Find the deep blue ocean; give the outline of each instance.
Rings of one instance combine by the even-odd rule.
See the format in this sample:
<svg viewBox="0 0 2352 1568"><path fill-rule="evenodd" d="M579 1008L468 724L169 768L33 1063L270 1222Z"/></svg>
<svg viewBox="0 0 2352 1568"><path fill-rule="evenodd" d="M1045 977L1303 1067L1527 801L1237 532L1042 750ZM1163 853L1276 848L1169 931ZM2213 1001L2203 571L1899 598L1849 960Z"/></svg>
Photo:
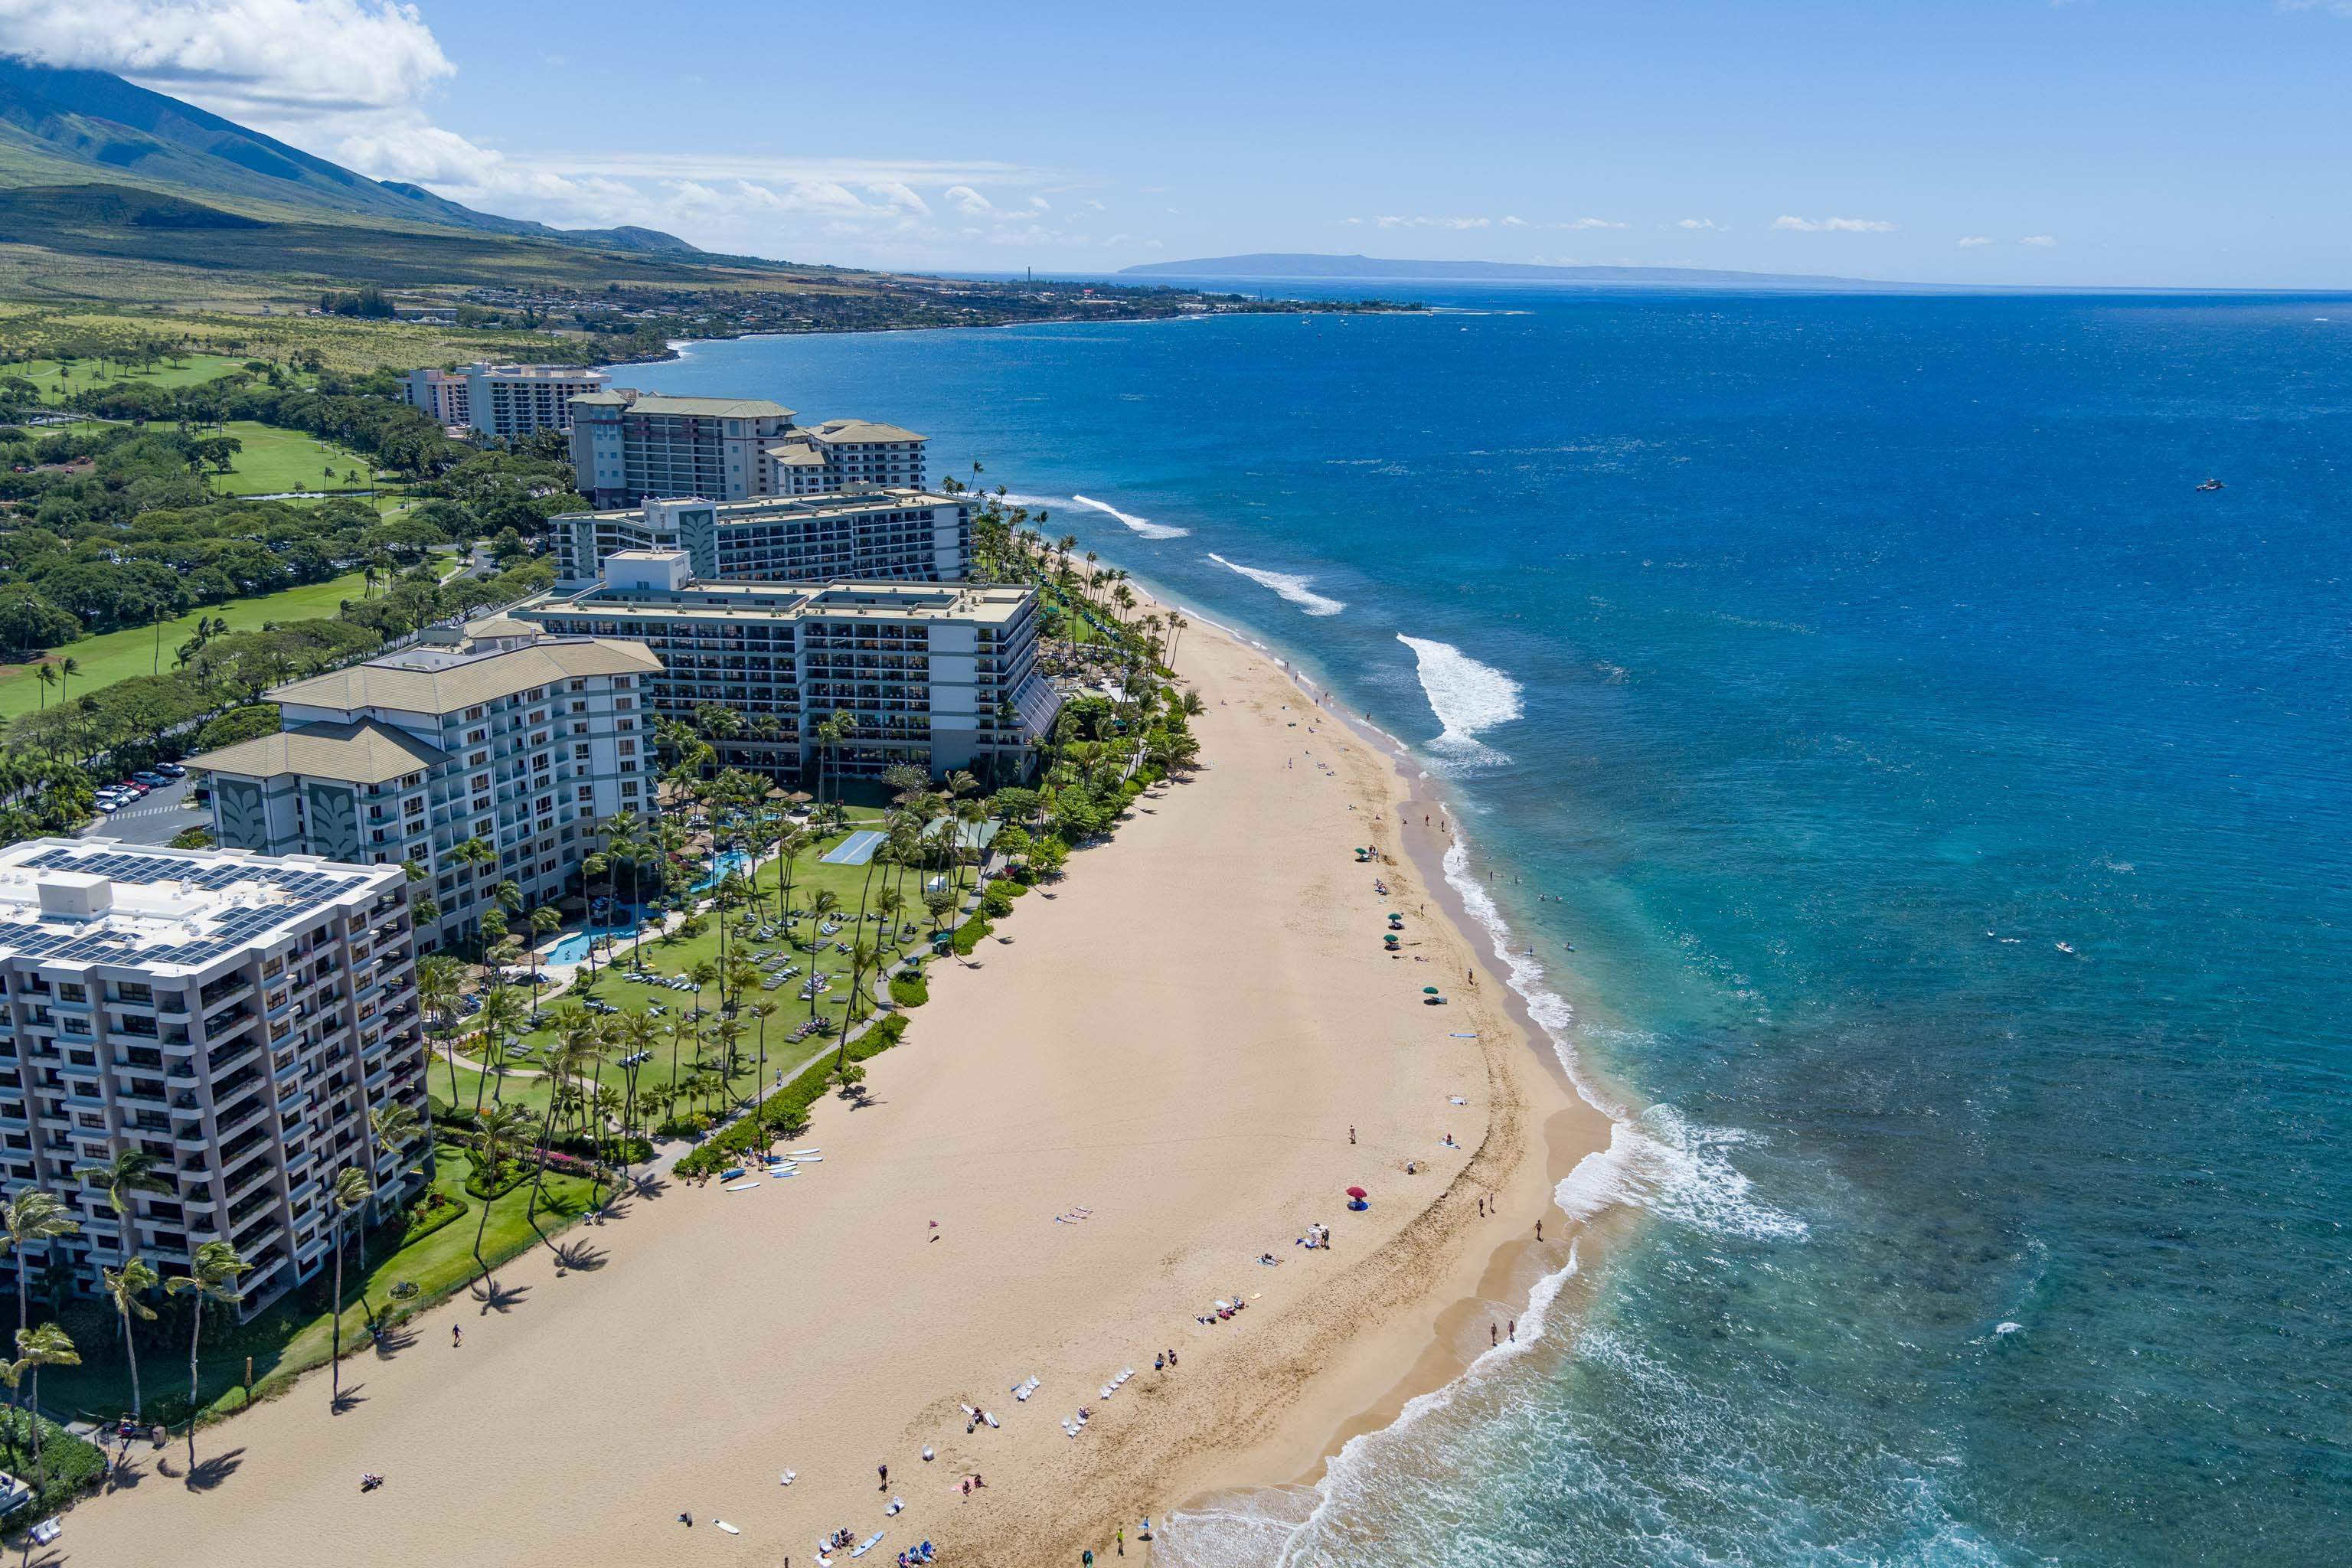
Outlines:
<svg viewBox="0 0 2352 1568"><path fill-rule="evenodd" d="M1456 801L1473 849L1457 879L1491 892L1524 988L1580 1077L1622 1118L1616 1147L1563 1184L1564 1207L1634 1204L1650 1213L1539 1317L1544 1335L1349 1449L1319 1489L1272 1489L1171 1521L1162 1559L1183 1564L2326 1564L2352 1559L2352 298L1762 296L1430 288L1437 315L1285 318L738 341L620 376L667 392L771 395L803 414L892 419L930 434L935 471L1003 485L1151 588L1277 647L1418 752Z"/></svg>

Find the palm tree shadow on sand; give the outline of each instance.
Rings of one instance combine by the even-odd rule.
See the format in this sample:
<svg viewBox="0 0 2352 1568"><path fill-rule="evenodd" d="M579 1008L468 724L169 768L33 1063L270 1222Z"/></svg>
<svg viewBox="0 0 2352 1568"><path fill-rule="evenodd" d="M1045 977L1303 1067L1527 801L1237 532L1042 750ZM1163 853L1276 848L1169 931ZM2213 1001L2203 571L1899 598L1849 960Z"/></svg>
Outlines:
<svg viewBox="0 0 2352 1568"><path fill-rule="evenodd" d="M331 1401L331 1413L339 1415L346 1413L359 1405L366 1402L366 1397L361 1391L365 1387L363 1384L355 1383L343 1387L334 1394Z"/></svg>
<svg viewBox="0 0 2352 1568"><path fill-rule="evenodd" d="M415 1344L418 1335L404 1322L397 1325L388 1326L376 1335L372 1347L379 1359L388 1360Z"/></svg>
<svg viewBox="0 0 2352 1568"><path fill-rule="evenodd" d="M551 1247L559 1275L571 1271L591 1272L604 1268L609 1260L609 1253L583 1240L575 1240Z"/></svg>
<svg viewBox="0 0 2352 1568"><path fill-rule="evenodd" d="M209 1491L221 1486L241 1468L244 1448L240 1447L201 1459L180 1477L184 1487L191 1491Z"/></svg>
<svg viewBox="0 0 2352 1568"><path fill-rule="evenodd" d="M530 1288L527 1286L502 1285L490 1278L478 1282L469 1292L472 1299L480 1303L482 1312L497 1311L504 1314L509 1311L528 1296Z"/></svg>

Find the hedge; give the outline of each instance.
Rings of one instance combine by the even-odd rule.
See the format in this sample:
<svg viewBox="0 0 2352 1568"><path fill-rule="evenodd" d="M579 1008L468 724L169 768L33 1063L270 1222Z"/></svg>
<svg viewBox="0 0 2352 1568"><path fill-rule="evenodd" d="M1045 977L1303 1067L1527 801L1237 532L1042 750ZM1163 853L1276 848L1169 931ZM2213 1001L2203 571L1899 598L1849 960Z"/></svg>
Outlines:
<svg viewBox="0 0 2352 1568"><path fill-rule="evenodd" d="M398 1251L436 1232L468 1211L471 1205L446 1194L430 1191L423 1195L405 1211L404 1225L395 1237L390 1225L380 1226L374 1234L384 1238L387 1254Z"/></svg>
<svg viewBox="0 0 2352 1568"><path fill-rule="evenodd" d="M679 1160L674 1169L681 1178L718 1173L754 1149L763 1149L776 1138L775 1126L805 1126L809 1110L825 1092L834 1071L834 1057L820 1057L781 1089L765 1099L754 1111L735 1121ZM861 1063L898 1044L908 1021L903 1014L893 1014L884 1017L846 1047L846 1060Z"/></svg>
<svg viewBox="0 0 2352 1568"><path fill-rule="evenodd" d="M985 915L975 914L956 929L952 940L953 950L958 955L969 956L992 930L992 923Z"/></svg>
<svg viewBox="0 0 2352 1568"><path fill-rule="evenodd" d="M95 1489L104 1475L105 1460L102 1449L70 1433L44 1416L40 1420L41 1461L47 1471L48 1484L16 1522L24 1525ZM31 1488L37 1477L28 1444L29 1433L24 1410L0 1408L0 1464Z"/></svg>
<svg viewBox="0 0 2352 1568"><path fill-rule="evenodd" d="M891 999L898 1006L909 1008L922 1006L928 1000L927 984L919 973L903 973L891 977L888 987Z"/></svg>

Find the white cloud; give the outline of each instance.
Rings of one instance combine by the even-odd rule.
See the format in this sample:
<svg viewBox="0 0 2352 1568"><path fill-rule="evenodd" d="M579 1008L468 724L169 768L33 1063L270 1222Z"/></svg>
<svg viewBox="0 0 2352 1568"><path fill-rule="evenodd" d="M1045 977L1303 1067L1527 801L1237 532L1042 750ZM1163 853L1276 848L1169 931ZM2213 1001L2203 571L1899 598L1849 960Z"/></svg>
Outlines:
<svg viewBox="0 0 2352 1568"><path fill-rule="evenodd" d="M434 84L456 71L414 6L385 0L0 0L0 34L9 53L50 65L110 70L235 116L281 122L311 116L409 108Z"/></svg>
<svg viewBox="0 0 2352 1568"><path fill-rule="evenodd" d="M2053 237L2046 235L2038 235L2021 237L2019 244L2040 247L2053 247L2059 243Z"/></svg>
<svg viewBox="0 0 2352 1568"><path fill-rule="evenodd" d="M1383 216L1373 218L1374 225L1383 228L1442 228L1454 230L1480 229L1493 226L1494 219L1483 216Z"/></svg>
<svg viewBox="0 0 2352 1568"><path fill-rule="evenodd" d="M1621 229L1629 226L1626 223L1612 221L1588 216L1555 226L1572 230ZM1682 221L1681 226L1687 227L1712 226L1698 220L1686 220Z"/></svg>
<svg viewBox="0 0 2352 1568"><path fill-rule="evenodd" d="M1345 226L1361 226L1366 221L1362 218L1358 216L1349 216L1340 221Z"/></svg>
<svg viewBox="0 0 2352 1568"><path fill-rule="evenodd" d="M1969 236L1958 238L1958 245L1962 247L1973 247L1990 245L1993 243L1990 237L1977 236Z"/></svg>
<svg viewBox="0 0 2352 1568"><path fill-rule="evenodd" d="M1889 221L1841 217L1834 216L1817 221L1791 216L1780 216L1769 226L1773 230L1808 232L1865 232L1877 233L1893 232L1896 226Z"/></svg>
<svg viewBox="0 0 2352 1568"><path fill-rule="evenodd" d="M1676 226L1687 230L1721 230L1727 226L1718 224L1710 218L1691 218L1687 217L1678 221Z"/></svg>
<svg viewBox="0 0 2352 1568"><path fill-rule="evenodd" d="M934 205L1009 227L1047 209L1042 196L1021 207L990 201L980 190L1029 191L1067 182L1067 175L985 160L857 159L712 150L677 153L641 150L509 156L435 123L428 102L457 72L415 5L398 0L0 0L0 51L49 65L110 70L380 178L413 182L483 210L572 226L630 223L687 229L688 237L719 249L806 256L816 236L857 241L821 247L824 258L889 264L950 262L953 247L931 224Z"/></svg>
<svg viewBox="0 0 2352 1568"><path fill-rule="evenodd" d="M1030 206L1034 209L1040 211L1051 211L1051 205L1043 195L1033 195L1030 199Z"/></svg>
<svg viewBox="0 0 2352 1568"><path fill-rule="evenodd" d="M1530 226L1526 221L1514 216L1507 216L1500 219L1500 226L1506 227L1516 227L1522 228Z"/></svg>
<svg viewBox="0 0 2352 1568"><path fill-rule="evenodd" d="M889 207L916 216L929 216L930 209L924 198L904 183L886 180L868 183L865 188L867 193Z"/></svg>

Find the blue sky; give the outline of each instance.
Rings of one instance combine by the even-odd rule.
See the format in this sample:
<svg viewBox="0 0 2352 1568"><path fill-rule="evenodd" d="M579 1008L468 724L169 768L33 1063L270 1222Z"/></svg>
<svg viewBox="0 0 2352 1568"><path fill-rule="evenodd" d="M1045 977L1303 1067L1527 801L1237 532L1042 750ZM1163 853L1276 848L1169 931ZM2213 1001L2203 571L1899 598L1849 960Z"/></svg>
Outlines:
<svg viewBox="0 0 2352 1568"><path fill-rule="evenodd" d="M914 268L1108 270L1134 262L1257 250L1698 266L1958 282L2309 287L2352 285L2352 221L2339 162L2352 140L2352 1L1976 0L1974 4L1333 5L974 7L908 1L878 13L736 4L374 4L367 0L0 0L0 42L40 58L118 69L385 177L414 178L476 205L562 224L648 223L709 247L806 260Z"/></svg>

